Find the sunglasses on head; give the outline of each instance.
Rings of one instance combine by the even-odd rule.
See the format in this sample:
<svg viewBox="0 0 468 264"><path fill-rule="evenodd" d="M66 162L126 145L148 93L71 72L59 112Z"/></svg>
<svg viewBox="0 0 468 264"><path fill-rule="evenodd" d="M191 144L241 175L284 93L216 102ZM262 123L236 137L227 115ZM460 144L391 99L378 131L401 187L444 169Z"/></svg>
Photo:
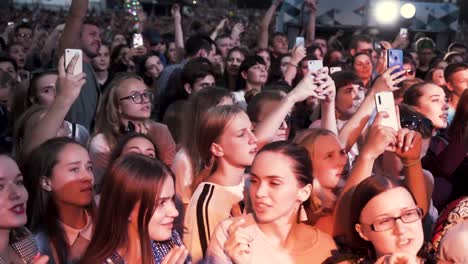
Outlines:
<svg viewBox="0 0 468 264"><path fill-rule="evenodd" d="M433 125L431 120L427 118L423 117L414 116L410 116L410 117L403 119L400 121L401 125L402 128L406 128L412 130L419 130L422 128L431 131L433 130Z"/></svg>

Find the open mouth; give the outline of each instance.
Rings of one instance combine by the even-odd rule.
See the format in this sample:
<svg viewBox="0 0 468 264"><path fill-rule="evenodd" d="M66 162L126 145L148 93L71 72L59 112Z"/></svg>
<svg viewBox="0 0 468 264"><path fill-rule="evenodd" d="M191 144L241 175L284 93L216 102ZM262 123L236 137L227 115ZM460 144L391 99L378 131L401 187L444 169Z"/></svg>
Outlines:
<svg viewBox="0 0 468 264"><path fill-rule="evenodd" d="M23 204L20 204L16 205L14 207L10 208L10 212L11 211L16 214L19 215L24 214L25 212L25 205Z"/></svg>

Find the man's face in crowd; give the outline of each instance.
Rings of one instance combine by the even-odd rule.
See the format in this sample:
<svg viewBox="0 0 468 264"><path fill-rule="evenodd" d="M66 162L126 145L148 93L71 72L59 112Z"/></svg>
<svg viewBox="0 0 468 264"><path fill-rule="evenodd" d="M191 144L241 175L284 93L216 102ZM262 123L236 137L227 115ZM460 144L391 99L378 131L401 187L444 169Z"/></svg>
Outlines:
<svg viewBox="0 0 468 264"><path fill-rule="evenodd" d="M468 88L468 69L464 69L466 70L461 70L454 73L448 78L447 83L447 88L451 91L457 96L460 97L464 90Z"/></svg>
<svg viewBox="0 0 468 264"><path fill-rule="evenodd" d="M227 57L228 53L228 52L234 45L233 41L228 37L223 37L225 38L220 38L216 40L216 44L221 53L221 55L223 59Z"/></svg>
<svg viewBox="0 0 468 264"><path fill-rule="evenodd" d="M272 49L273 53L277 55L284 54L288 53L288 40L285 36L281 35L277 35L273 38L272 43Z"/></svg>
<svg viewBox="0 0 468 264"><path fill-rule="evenodd" d="M322 38L316 38L313 42L313 44L319 46L323 53L324 54L326 54L328 50L327 47L327 43L326 39Z"/></svg>
<svg viewBox="0 0 468 264"><path fill-rule="evenodd" d="M25 49L29 49L32 43L33 31L29 28L25 28L27 27L23 28L19 28L18 32L15 35L14 39L16 43L20 43Z"/></svg>
<svg viewBox="0 0 468 264"><path fill-rule="evenodd" d="M201 55L200 53L200 57L202 57L207 58L213 65L216 61L215 57L216 53L216 47L215 45L211 45L211 47L210 51L207 51L203 49Z"/></svg>
<svg viewBox="0 0 468 264"><path fill-rule="evenodd" d="M101 42L101 35L100 37L101 32L99 28L97 26L89 24L84 24L82 28L81 35L81 44L84 54L90 58L93 58L97 56L100 48Z"/></svg>
<svg viewBox="0 0 468 264"><path fill-rule="evenodd" d="M418 53L419 60L421 65L424 65L428 66L431 60L434 56L434 53L432 49L430 48L422 48Z"/></svg>
<svg viewBox="0 0 468 264"><path fill-rule="evenodd" d="M357 43L356 49L351 49L350 52L352 56L353 56L358 53L363 52L369 54L371 57L373 49L372 44L371 42L359 41Z"/></svg>
<svg viewBox="0 0 468 264"><path fill-rule="evenodd" d="M18 80L17 72L16 71L13 64L7 61L2 61L4 62L0 62L0 70L4 71L5 72L11 76L14 80Z"/></svg>

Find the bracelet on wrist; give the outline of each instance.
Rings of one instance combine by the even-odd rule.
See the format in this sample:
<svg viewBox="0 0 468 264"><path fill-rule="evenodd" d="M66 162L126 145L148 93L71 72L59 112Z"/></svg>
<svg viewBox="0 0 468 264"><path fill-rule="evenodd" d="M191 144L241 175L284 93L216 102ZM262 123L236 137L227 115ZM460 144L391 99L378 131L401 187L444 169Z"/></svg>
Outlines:
<svg viewBox="0 0 468 264"><path fill-rule="evenodd" d="M408 164L406 164L402 161L403 168L404 167L410 167L418 164L419 162L420 164L421 158L421 157L419 158L413 162Z"/></svg>

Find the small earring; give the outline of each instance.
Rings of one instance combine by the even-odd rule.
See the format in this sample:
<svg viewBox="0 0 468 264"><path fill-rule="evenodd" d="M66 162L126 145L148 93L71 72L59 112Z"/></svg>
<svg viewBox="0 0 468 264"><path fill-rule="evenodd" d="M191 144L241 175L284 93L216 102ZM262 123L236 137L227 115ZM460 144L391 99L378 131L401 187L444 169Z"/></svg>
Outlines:
<svg viewBox="0 0 468 264"><path fill-rule="evenodd" d="M308 217L304 207L303 203L301 203L300 208L300 221L302 222L304 222L308 221Z"/></svg>

